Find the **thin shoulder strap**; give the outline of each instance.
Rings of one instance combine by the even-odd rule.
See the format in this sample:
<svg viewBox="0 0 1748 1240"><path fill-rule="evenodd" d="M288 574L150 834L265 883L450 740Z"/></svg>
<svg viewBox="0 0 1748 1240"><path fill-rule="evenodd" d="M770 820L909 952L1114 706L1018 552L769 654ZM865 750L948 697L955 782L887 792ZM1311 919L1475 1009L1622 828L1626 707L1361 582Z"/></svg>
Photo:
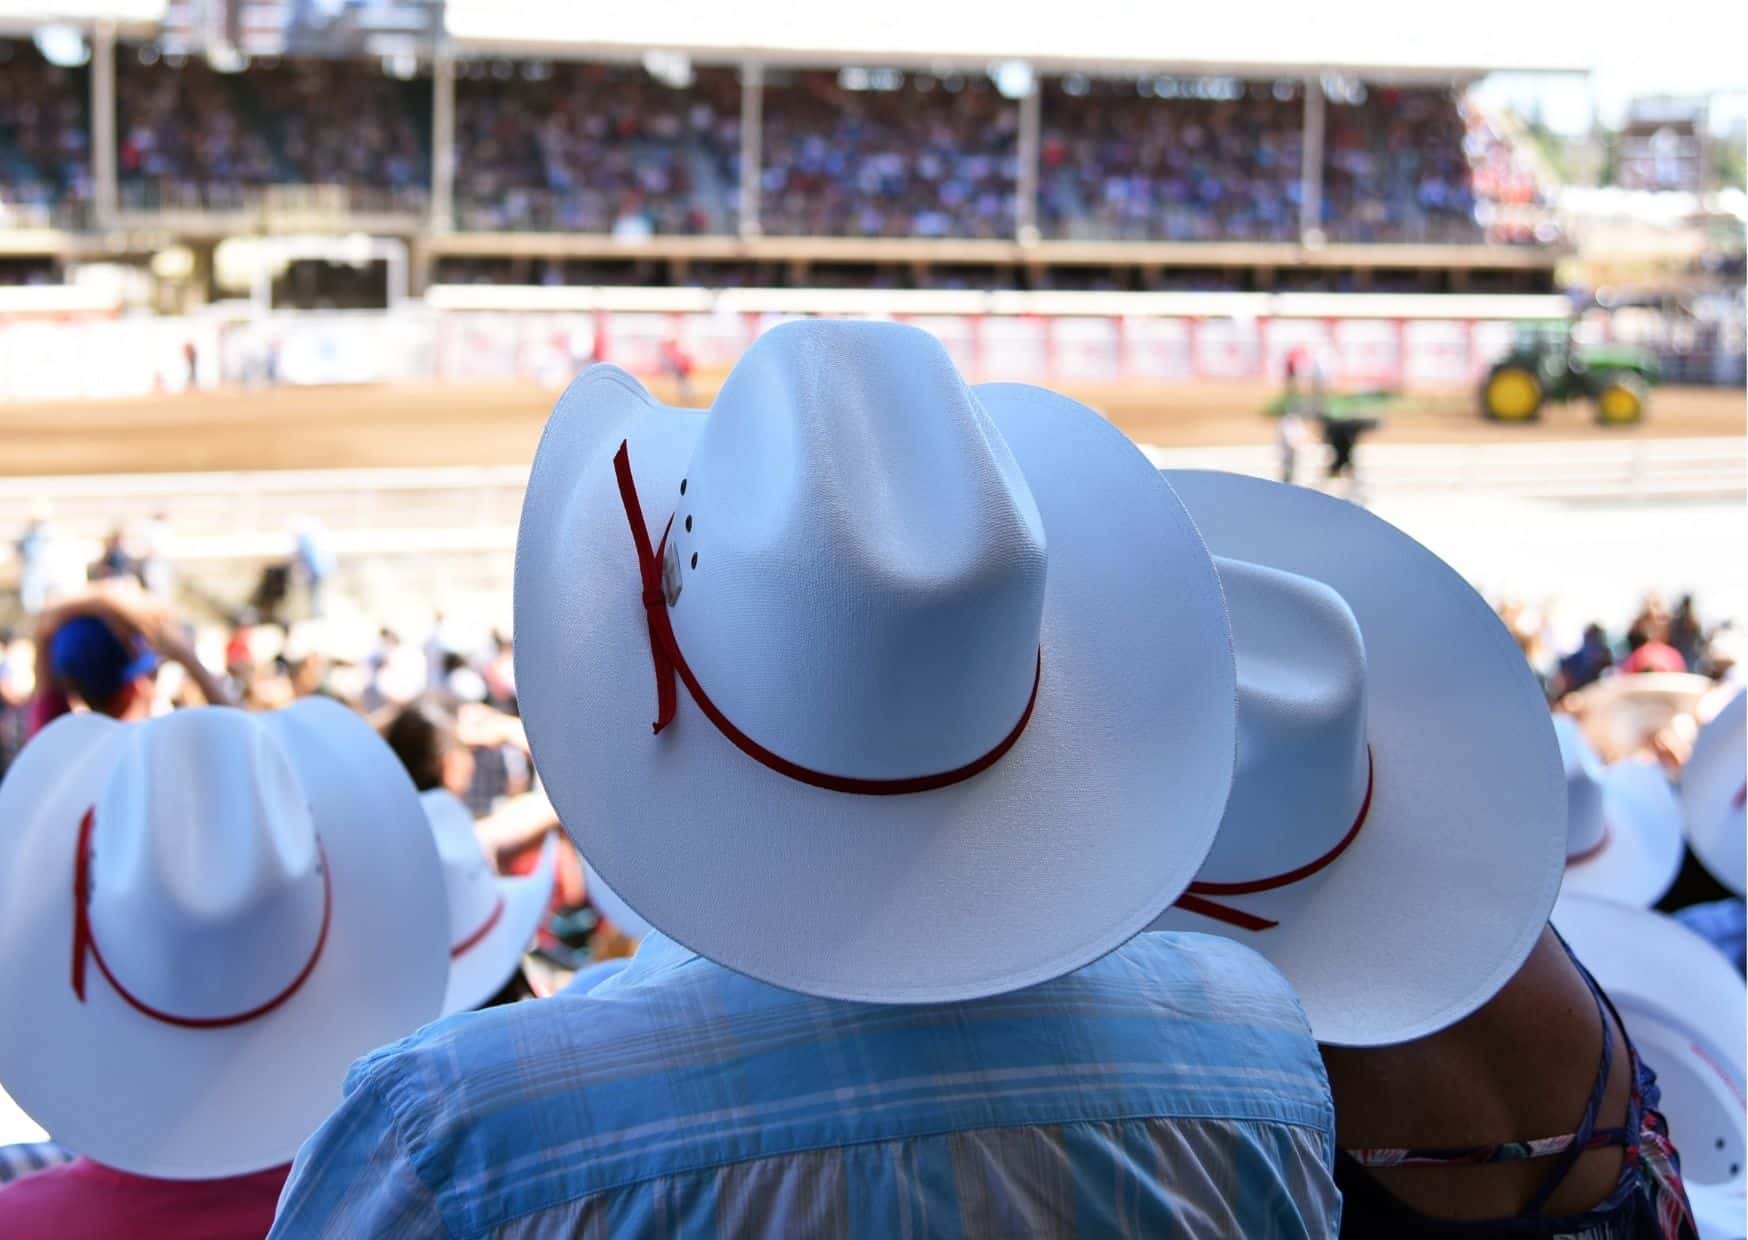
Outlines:
<svg viewBox="0 0 1748 1240"><path fill-rule="evenodd" d="M1589 989L1602 1030L1603 1042L1600 1064L1580 1123L1569 1146L1561 1152L1523 1211L1527 1215L1539 1215L1547 1202L1555 1193L1578 1160L1590 1147L1612 1069L1614 1044L1612 1024L1605 1009L1603 994L1593 978L1556 930L1555 935Z"/></svg>

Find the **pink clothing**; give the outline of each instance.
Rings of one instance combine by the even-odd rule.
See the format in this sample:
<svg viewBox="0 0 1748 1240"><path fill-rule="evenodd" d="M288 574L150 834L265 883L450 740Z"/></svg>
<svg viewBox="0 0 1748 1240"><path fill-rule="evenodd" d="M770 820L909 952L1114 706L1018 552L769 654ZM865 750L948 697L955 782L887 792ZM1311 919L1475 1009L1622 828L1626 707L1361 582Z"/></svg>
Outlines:
<svg viewBox="0 0 1748 1240"><path fill-rule="evenodd" d="M26 738L31 738L49 723L72 710L72 706L67 694L58 687L48 686L38 690L30 702L27 719Z"/></svg>
<svg viewBox="0 0 1748 1240"><path fill-rule="evenodd" d="M207 1180L166 1180L133 1175L81 1157L71 1162L39 1171L0 1187L0 1237L52 1236L62 1240L107 1240L121 1236L142 1238L174 1237L178 1240L259 1240L266 1235L274 1219L278 1198L290 1168L289 1164L241 1176Z"/></svg>
<svg viewBox="0 0 1748 1240"><path fill-rule="evenodd" d="M1646 672L1686 672L1687 668L1684 658L1674 647L1660 641L1649 641L1632 652L1621 665L1621 671L1630 674Z"/></svg>

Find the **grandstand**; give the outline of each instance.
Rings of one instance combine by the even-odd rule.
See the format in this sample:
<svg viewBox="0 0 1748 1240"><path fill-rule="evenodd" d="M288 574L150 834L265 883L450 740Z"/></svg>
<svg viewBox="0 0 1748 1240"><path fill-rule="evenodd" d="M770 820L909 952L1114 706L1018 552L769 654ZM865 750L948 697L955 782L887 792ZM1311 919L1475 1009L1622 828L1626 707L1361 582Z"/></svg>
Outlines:
<svg viewBox="0 0 1748 1240"><path fill-rule="evenodd" d="M40 0L37 21L12 17L0 43L0 247L15 278L97 261L143 264L166 243L189 247L202 274L218 241L237 234L370 234L407 242L413 293L434 282L1021 288L1547 292L1559 251L1548 229L1520 226L1529 201L1496 202L1496 155L1469 142L1461 91L1487 64L1396 64L1212 63L1191 43L1128 49L1114 32L1100 55L1008 57L994 32L920 56L902 49L874 58L845 32L839 48L785 48L783 30L677 47L635 24L525 33L516 8L449 4L445 31L371 55L366 33L300 55L298 37L240 4L241 29L203 28L188 5L114 4L112 20L86 21L77 53L49 59L31 39L59 6Z"/></svg>
<svg viewBox="0 0 1748 1240"><path fill-rule="evenodd" d="M617 13L467 0L396 0L313 29L305 6L178 0L25 0L0 22L0 286L0 397L101 396L226 385L472 377L549 382L593 356L651 371L665 341L676 341L707 369L724 369L761 327L794 313L894 314L926 323L980 377L1166 380L1273 376L1288 349L1312 347L1342 383L1467 385L1504 344L1513 321L1566 315L1555 272L1565 256L1547 171L1514 127L1475 105L1466 87L1491 69L1581 72L1575 63L1515 63L1468 30L1438 48L1391 49L1388 39L1250 30L1238 13L1212 15L1191 33L1138 25L1101 0L1070 31L1027 11L995 31L932 12L913 35L895 16L876 36L828 15L738 9L732 18L656 3ZM115 359L104 375L15 361L95 349ZM112 320L142 309L155 317L119 333Z"/></svg>

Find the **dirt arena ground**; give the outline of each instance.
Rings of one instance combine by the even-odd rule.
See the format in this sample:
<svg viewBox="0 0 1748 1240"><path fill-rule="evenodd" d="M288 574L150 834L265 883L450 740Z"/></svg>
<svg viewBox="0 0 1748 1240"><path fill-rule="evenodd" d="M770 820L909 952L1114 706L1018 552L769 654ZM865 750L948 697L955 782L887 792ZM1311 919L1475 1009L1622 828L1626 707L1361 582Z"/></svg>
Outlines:
<svg viewBox="0 0 1748 1240"><path fill-rule="evenodd" d="M226 470L510 464L529 462L556 393L531 385L429 385L218 391L106 401L0 405L0 474L13 476ZM1376 441L1413 443L1742 435L1748 427L1748 405L1741 390L1669 388L1655 391L1647 421L1626 431L1596 428L1587 405L1551 407L1537 425L1504 428L1479 418L1469 390L1406 396L1389 415ZM1069 392L1104 412L1137 441L1169 447L1268 442L1273 425L1258 412L1274 393L1265 385L1239 382L1191 385L1081 384ZM707 404L715 384L696 384L691 403ZM676 399L672 388L657 384L658 397Z"/></svg>

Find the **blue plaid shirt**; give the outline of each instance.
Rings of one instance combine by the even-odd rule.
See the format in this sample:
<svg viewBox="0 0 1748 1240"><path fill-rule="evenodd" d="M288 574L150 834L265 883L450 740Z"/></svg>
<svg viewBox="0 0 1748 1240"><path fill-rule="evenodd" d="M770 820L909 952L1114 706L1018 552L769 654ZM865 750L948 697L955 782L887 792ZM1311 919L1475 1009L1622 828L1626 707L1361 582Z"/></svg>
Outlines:
<svg viewBox="0 0 1748 1240"><path fill-rule="evenodd" d="M282 1197L273 1237L840 1235L844 1236L1179 1235L1264 1239L1336 1235L1340 1202L1332 1179L1333 1109L1321 1061L1294 993L1261 957L1220 937L1149 933L1073 975L1008 995L948 1006L879 1006L814 999L761 984L710 963L655 935L626 970L589 991L444 1019L354 1065L341 1106L302 1148Z"/></svg>

